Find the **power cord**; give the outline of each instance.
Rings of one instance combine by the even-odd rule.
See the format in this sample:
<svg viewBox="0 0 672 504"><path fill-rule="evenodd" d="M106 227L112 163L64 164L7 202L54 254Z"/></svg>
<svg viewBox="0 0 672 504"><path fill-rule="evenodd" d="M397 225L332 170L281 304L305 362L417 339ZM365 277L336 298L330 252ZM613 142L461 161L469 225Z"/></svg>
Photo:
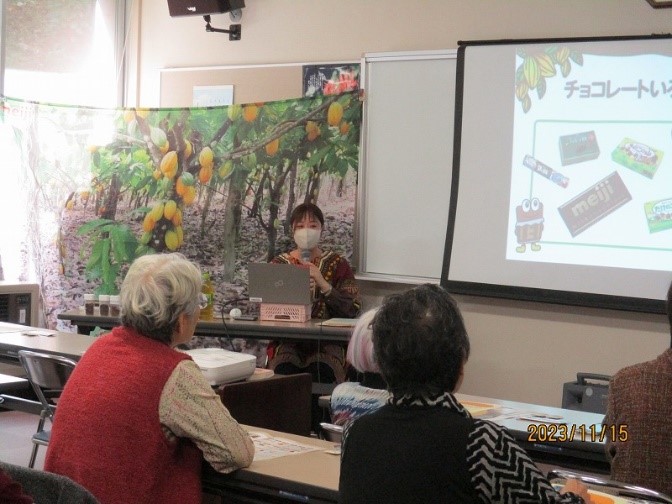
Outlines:
<svg viewBox="0 0 672 504"><path fill-rule="evenodd" d="M233 344L232 338L229 332L228 327L226 320L224 308L229 306L237 302L249 299L245 297L243 298L238 298L224 302L219 305L219 309L222 323L224 329L225 337L232 351L237 352L241 352L241 350L237 350Z"/></svg>

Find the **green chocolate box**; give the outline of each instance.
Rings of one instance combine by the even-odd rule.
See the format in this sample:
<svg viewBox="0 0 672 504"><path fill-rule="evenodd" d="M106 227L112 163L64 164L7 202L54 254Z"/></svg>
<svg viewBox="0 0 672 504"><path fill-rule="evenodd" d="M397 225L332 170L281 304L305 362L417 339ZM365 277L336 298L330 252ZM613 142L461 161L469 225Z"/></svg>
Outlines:
<svg viewBox="0 0 672 504"><path fill-rule="evenodd" d="M650 233L652 233L669 229L672 229L672 198L666 198L668 199L647 202L644 204L644 208Z"/></svg>
<svg viewBox="0 0 672 504"><path fill-rule="evenodd" d="M612 153L612 160L634 171L651 179L653 178L663 158L663 151L658 150L630 138L626 137L619 144Z"/></svg>

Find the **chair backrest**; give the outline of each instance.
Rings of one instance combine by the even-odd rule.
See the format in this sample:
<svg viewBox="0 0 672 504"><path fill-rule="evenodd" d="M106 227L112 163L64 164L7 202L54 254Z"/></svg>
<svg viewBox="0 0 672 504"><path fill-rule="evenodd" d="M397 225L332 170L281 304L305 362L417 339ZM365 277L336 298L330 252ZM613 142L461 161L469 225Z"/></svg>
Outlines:
<svg viewBox="0 0 672 504"><path fill-rule="evenodd" d="M66 476L56 474L6 463L0 461L0 469L15 481L21 485L24 493L33 497L34 501L46 504L55 504L67 502L75 502L83 504L98 504L97 499L86 489Z"/></svg>
<svg viewBox="0 0 672 504"><path fill-rule="evenodd" d="M234 419L243 424L306 436L311 434L311 398L312 376L308 373L301 373L292 375L276 375L272 377L260 380L233 383L220 386L217 392Z"/></svg>
<svg viewBox="0 0 672 504"><path fill-rule="evenodd" d="M653 503L672 504L672 498L662 493L642 487L602 478L595 476L578 473L561 469L556 469L548 472L548 478L551 483L557 482L559 480L565 481L570 478L577 479L583 483L589 488L613 495L634 498L643 503Z"/></svg>
<svg viewBox="0 0 672 504"><path fill-rule="evenodd" d="M76 361L61 356L24 350L18 352L19 359L38 398L42 404L44 409L51 412L53 405L46 397L45 391L58 392L62 391L68 379L76 365Z"/></svg>

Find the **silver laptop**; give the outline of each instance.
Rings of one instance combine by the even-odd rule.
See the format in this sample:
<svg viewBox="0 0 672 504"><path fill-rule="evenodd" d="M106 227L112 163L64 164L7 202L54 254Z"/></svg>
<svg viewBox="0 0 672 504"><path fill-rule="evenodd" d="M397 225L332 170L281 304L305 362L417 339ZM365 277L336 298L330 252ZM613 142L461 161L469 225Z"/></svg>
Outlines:
<svg viewBox="0 0 672 504"><path fill-rule="evenodd" d="M258 263L249 263L248 268L248 289L250 301L257 302L302 305L311 305L310 280L309 269L294 265L286 264Z"/></svg>

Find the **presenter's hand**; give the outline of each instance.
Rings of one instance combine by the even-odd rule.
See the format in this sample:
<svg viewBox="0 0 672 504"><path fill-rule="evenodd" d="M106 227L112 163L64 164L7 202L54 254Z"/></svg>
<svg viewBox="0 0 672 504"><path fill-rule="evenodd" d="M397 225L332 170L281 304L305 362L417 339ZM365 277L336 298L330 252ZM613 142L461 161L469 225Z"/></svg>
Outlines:
<svg viewBox="0 0 672 504"><path fill-rule="evenodd" d="M321 273L319 268L311 262L306 262L302 261L303 265L309 268L311 284L311 288L315 285L323 292L328 291L331 286L324 278Z"/></svg>

